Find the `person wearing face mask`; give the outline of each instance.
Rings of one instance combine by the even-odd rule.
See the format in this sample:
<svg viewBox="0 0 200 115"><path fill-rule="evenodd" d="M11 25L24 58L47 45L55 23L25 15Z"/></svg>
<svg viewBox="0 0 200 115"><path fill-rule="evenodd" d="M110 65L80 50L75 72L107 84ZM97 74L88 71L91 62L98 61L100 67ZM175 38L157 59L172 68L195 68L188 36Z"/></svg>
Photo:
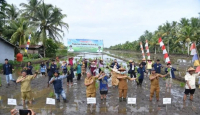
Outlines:
<svg viewBox="0 0 200 115"><path fill-rule="evenodd" d="M177 69L173 68L171 64L169 62L167 65L167 68L165 68L165 72L168 73L169 73L169 75L166 80L166 88L169 88L167 87L171 88L172 80L173 78L174 80L175 76L174 71L177 71Z"/></svg>
<svg viewBox="0 0 200 115"><path fill-rule="evenodd" d="M144 73L145 71L142 64L140 64L138 69L137 70L137 71L139 75L138 81L137 85L140 86L142 86L142 84L144 77Z"/></svg>
<svg viewBox="0 0 200 115"><path fill-rule="evenodd" d="M126 75L126 69L122 68L120 68L119 71L120 72L117 77L118 80L119 78L119 83L118 87L119 93L119 99L120 103L122 100L125 101L126 101L128 87L127 83L127 79L132 81L136 79L137 78L131 78Z"/></svg>
<svg viewBox="0 0 200 115"><path fill-rule="evenodd" d="M114 87L118 86L119 80L117 78L117 74L118 76L119 72L117 68L117 62L113 69L111 69L111 77L112 75L111 80L113 88Z"/></svg>
<svg viewBox="0 0 200 115"><path fill-rule="evenodd" d="M185 92L183 99L183 101L185 101L187 97L188 94L190 94L190 100L193 101L193 95L195 91L196 85L196 78L199 78L200 74L200 72L197 73L199 74L195 74L195 69L191 67L188 69L188 72L185 76L186 85L185 86L185 90L184 94Z"/></svg>

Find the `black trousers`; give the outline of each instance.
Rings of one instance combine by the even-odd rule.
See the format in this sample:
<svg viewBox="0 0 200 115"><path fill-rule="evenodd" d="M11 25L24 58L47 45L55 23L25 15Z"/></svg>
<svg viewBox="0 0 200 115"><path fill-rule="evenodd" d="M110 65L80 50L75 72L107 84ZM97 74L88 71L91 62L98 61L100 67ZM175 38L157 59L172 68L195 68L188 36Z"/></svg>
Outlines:
<svg viewBox="0 0 200 115"><path fill-rule="evenodd" d="M143 81L143 79L138 79L139 82L136 84L141 86Z"/></svg>
<svg viewBox="0 0 200 115"><path fill-rule="evenodd" d="M133 75L135 79L136 77L136 73L135 72L131 72L130 76L131 76L132 79L133 77Z"/></svg>
<svg viewBox="0 0 200 115"><path fill-rule="evenodd" d="M67 76L67 82L70 83L68 82L73 82L73 77L69 76L68 78Z"/></svg>
<svg viewBox="0 0 200 115"><path fill-rule="evenodd" d="M80 80L81 76L81 72L80 74L78 74L77 80Z"/></svg>

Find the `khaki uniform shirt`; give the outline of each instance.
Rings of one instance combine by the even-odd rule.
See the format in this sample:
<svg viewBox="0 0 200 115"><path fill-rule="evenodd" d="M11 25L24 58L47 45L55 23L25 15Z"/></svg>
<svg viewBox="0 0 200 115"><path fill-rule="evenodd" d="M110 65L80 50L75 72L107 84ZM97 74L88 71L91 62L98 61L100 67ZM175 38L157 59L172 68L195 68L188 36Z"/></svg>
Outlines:
<svg viewBox="0 0 200 115"><path fill-rule="evenodd" d="M128 78L130 81L131 78L125 75L118 74L120 75L117 76L121 77L122 76L126 76L126 78L118 78L119 80L118 88L121 89L128 89L127 80Z"/></svg>
<svg viewBox="0 0 200 115"><path fill-rule="evenodd" d="M152 74L148 77L151 78L157 76L158 76L158 77L152 80L151 81L151 86L158 87L159 87L159 77L161 77L161 75L159 74L155 74L155 76L152 75Z"/></svg>
<svg viewBox="0 0 200 115"><path fill-rule="evenodd" d="M21 82L21 92L26 92L31 91L31 87L30 83L33 78L34 80L34 76L32 75L27 75L25 79L22 81ZM22 79L22 76L21 76L17 79Z"/></svg>
<svg viewBox="0 0 200 115"><path fill-rule="evenodd" d="M96 78L93 76L89 78L87 76L85 79L85 84L91 83L93 80L93 83L91 85L87 86L86 91L86 93L95 93L96 91L96 87L95 86L96 80L95 82Z"/></svg>

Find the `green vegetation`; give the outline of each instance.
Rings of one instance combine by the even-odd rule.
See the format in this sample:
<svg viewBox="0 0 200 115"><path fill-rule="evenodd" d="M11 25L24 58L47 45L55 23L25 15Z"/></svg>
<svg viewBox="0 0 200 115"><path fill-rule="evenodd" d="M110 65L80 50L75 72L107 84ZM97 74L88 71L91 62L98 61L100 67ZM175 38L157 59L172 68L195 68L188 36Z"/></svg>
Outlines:
<svg viewBox="0 0 200 115"><path fill-rule="evenodd" d="M50 92L49 94L49 98L53 98L54 96L54 92Z"/></svg>
<svg viewBox="0 0 200 115"><path fill-rule="evenodd" d="M161 49L158 43L158 38L162 37L163 41L166 46L168 53L184 54L188 54L189 56L189 47L191 43L192 42L196 42L198 50L200 47L200 30L199 32L200 26L200 19L196 17L192 17L191 19L181 18L182 19L178 22L174 21L170 23L168 22L167 22L162 25L158 26L158 29L153 32L149 32L147 29L144 33L144 34L139 37L139 40L138 40L131 42L128 41L123 44L118 44L114 46L112 46L108 49L119 50L125 50L140 51L140 42L144 43L143 44L143 46L145 45L145 41L148 40L149 44L149 48L150 52L155 52L156 55L157 51L161 51Z"/></svg>
<svg viewBox="0 0 200 115"><path fill-rule="evenodd" d="M62 13L62 10L58 8L52 4L47 4L43 2L45 1L39 0L29 0L28 3L21 3L19 8L18 9L16 5L7 3L6 0L4 0L0 2L0 35L8 41L16 45L22 45L27 43L28 37L30 33L31 35L31 40L30 45L37 45L40 41L43 45L45 50L44 51L44 57L48 56L49 57L54 55L58 48L63 50L67 48L61 42L62 38L63 40L64 33L63 29L67 29L68 31L68 24L63 21L63 19L67 17L67 15ZM53 45L53 49L52 46L52 42L58 45Z"/></svg>
<svg viewBox="0 0 200 115"><path fill-rule="evenodd" d="M181 82L180 85L182 87L186 86L185 85L185 83Z"/></svg>

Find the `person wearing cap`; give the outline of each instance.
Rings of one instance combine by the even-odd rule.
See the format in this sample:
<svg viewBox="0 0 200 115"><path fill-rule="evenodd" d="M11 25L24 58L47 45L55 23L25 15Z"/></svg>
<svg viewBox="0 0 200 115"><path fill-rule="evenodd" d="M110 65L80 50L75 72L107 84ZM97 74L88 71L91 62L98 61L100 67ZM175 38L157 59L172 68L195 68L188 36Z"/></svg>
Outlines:
<svg viewBox="0 0 200 115"><path fill-rule="evenodd" d="M186 85L185 86L185 90L184 94L185 92L183 99L183 101L185 101L187 97L188 94L190 94L190 99L192 102L193 98L193 94L195 93L196 83L196 78L199 78L200 74L200 72L197 73L199 74L195 74L195 69L191 67L188 69L188 72L185 76Z"/></svg>
<svg viewBox="0 0 200 115"><path fill-rule="evenodd" d="M5 74L7 85L6 87L10 86L10 81L14 81L12 82L16 83L16 81L14 78L13 80L12 73L14 69L12 65L12 64L9 63L7 58L6 60L5 58L5 64L3 64L3 71L2 69L4 76Z"/></svg>
<svg viewBox="0 0 200 115"><path fill-rule="evenodd" d="M74 72L73 67L69 64L68 63L67 70L67 77L68 75L67 80L67 85L68 87L70 82L72 87L73 85Z"/></svg>
<svg viewBox="0 0 200 115"><path fill-rule="evenodd" d="M128 72L130 75L132 79L134 75L134 78L136 78L136 75L135 70L136 72L135 67L136 69L135 63L131 60L129 60L130 68Z"/></svg>
<svg viewBox="0 0 200 115"><path fill-rule="evenodd" d="M139 73L137 85L140 86L142 86L142 84L144 77L144 73L145 71L142 64L140 64L138 70L137 68L138 75Z"/></svg>
<svg viewBox="0 0 200 115"><path fill-rule="evenodd" d="M87 77L85 79L84 83L86 87L86 95L87 99L89 97L96 97L96 86L95 88L96 79L99 78L100 74L96 76L92 76L91 72L89 70L87 73Z"/></svg>
<svg viewBox="0 0 200 115"><path fill-rule="evenodd" d="M48 88L49 86L49 82L51 78L52 78L54 73L57 69L57 65L55 64L55 60L52 60L52 62L50 66L50 69L48 73L48 78L49 76L48 83Z"/></svg>
<svg viewBox="0 0 200 115"><path fill-rule="evenodd" d="M117 79L119 79L118 89L119 91L119 99L120 103L122 100L125 101L126 101L128 87L127 83L127 79L132 81L136 79L137 78L131 78L126 75L126 69L122 68L120 68L119 71L120 72L117 77Z"/></svg>
<svg viewBox="0 0 200 115"><path fill-rule="evenodd" d="M175 78L174 70L175 71L178 69L173 68L170 62L169 64L168 62L167 67L166 69L165 67L165 72L168 73L169 73L169 75L166 80L166 88L169 88L167 87L171 88L172 80L173 79Z"/></svg>
<svg viewBox="0 0 200 115"><path fill-rule="evenodd" d="M154 96L154 92L156 92L156 98L158 102L159 100L159 94L160 90L159 81L159 77L166 77L167 75L168 74L164 75L163 75L156 73L156 71L153 67L151 71L152 72L149 77L150 81L151 81L150 92L150 101L152 101L152 97Z"/></svg>
<svg viewBox="0 0 200 115"><path fill-rule="evenodd" d="M49 82L49 84L53 84L54 88L54 90L56 97L57 102L60 102L60 94L62 97L64 102L66 102L66 95L64 89L63 91L62 80L65 78L67 78L67 75L62 75L62 77L57 69L56 71L55 71L53 76Z"/></svg>
<svg viewBox="0 0 200 115"><path fill-rule="evenodd" d="M96 72L95 71L97 67L94 61L92 61L90 68L90 70L93 76L95 76Z"/></svg>
<svg viewBox="0 0 200 115"><path fill-rule="evenodd" d="M153 63L151 59L148 59L147 62L147 67L148 73L152 74L151 73L151 71L153 64Z"/></svg>
<svg viewBox="0 0 200 115"><path fill-rule="evenodd" d="M23 101L23 105L25 105L25 100L27 99L28 100L30 104L32 104L31 89L31 81L36 77L38 73L37 72L33 75L27 75L26 71L27 72L28 71L23 70L21 73L21 76L19 76L16 82L19 83L21 83L21 94Z"/></svg>
<svg viewBox="0 0 200 115"><path fill-rule="evenodd" d="M158 58L157 61L153 66L156 71L156 73L161 73L161 66L163 68L162 64L160 64L160 60Z"/></svg>

